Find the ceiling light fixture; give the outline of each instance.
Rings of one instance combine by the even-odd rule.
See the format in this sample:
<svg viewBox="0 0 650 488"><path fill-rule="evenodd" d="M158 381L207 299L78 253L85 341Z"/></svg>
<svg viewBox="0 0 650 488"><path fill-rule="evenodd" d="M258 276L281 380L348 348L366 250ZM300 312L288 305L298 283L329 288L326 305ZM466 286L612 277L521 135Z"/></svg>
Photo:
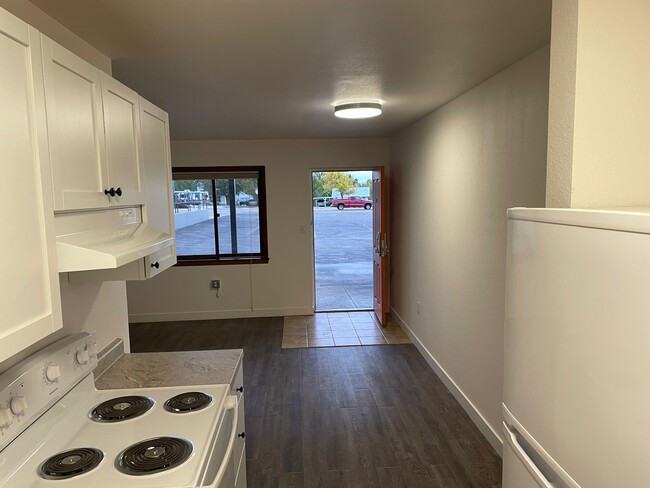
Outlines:
<svg viewBox="0 0 650 488"><path fill-rule="evenodd" d="M359 119L375 117L382 114L382 107L381 103L372 101L347 101L343 102L338 102L334 107L335 116L340 118L355 119Z"/></svg>

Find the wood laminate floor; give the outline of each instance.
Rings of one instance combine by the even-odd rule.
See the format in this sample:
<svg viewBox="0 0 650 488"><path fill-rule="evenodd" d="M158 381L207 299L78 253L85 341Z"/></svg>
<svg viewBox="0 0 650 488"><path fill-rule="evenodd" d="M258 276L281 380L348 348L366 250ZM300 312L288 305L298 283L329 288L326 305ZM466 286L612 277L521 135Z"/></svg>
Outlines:
<svg viewBox="0 0 650 488"><path fill-rule="evenodd" d="M449 392L432 371L412 344L308 349L281 349L283 318L132 324L130 332L132 352L241 348L245 350L244 361L248 488L282 487L380 487L443 487L448 488L501 487L501 460Z"/></svg>

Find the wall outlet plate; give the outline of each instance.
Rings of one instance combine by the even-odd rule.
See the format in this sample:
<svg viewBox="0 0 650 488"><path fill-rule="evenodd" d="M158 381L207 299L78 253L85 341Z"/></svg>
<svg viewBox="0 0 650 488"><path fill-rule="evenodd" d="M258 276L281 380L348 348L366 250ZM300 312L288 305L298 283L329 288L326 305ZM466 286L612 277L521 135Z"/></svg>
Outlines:
<svg viewBox="0 0 650 488"><path fill-rule="evenodd" d="M218 290L220 289L220 280L211 280L211 289Z"/></svg>

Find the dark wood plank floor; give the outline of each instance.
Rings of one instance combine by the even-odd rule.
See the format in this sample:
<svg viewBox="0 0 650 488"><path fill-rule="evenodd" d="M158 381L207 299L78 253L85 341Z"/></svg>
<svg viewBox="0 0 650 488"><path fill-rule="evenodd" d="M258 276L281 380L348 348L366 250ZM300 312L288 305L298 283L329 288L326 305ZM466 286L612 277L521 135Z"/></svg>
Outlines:
<svg viewBox="0 0 650 488"><path fill-rule="evenodd" d="M413 345L392 345L310 349L281 349L282 318L132 324L130 332L132 352L241 348L245 349L244 368L246 390L247 470L249 488L284 487L397 487L439 487L452 488L501 487L501 460L457 402L428 366Z"/></svg>

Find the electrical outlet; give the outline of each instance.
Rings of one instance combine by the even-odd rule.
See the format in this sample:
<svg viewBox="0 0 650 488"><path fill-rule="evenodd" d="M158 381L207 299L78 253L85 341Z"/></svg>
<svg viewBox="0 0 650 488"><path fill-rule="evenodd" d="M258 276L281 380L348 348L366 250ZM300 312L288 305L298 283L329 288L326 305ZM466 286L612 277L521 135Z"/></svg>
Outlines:
<svg viewBox="0 0 650 488"><path fill-rule="evenodd" d="M212 280L211 283L211 289L215 290L219 290L221 286L221 284L220 280L216 279L218 280Z"/></svg>
<svg viewBox="0 0 650 488"><path fill-rule="evenodd" d="M417 305L417 315L420 315L421 311L421 304L418 300Z"/></svg>

